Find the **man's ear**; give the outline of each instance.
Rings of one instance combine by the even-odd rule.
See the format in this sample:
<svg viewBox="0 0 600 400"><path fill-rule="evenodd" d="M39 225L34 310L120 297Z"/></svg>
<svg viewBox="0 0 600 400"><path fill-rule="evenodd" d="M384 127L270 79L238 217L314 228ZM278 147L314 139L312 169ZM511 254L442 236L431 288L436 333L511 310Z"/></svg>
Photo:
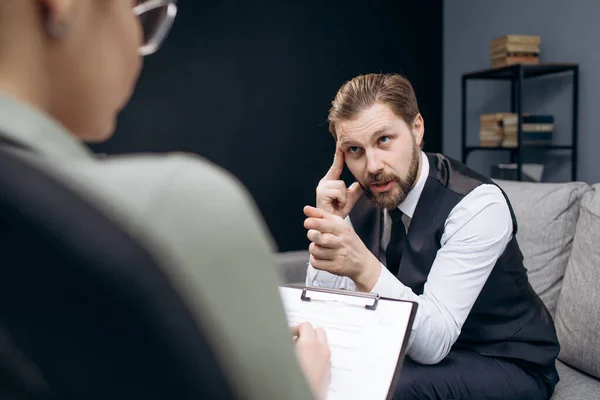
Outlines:
<svg viewBox="0 0 600 400"><path fill-rule="evenodd" d="M39 0L41 6L44 11L45 24L47 33L52 37L58 39L63 38L69 31L74 20L77 9L81 2L81 0Z"/></svg>
<svg viewBox="0 0 600 400"><path fill-rule="evenodd" d="M415 140L418 146L422 147L424 132L424 121L421 114L420 113L414 118L412 129L415 136Z"/></svg>

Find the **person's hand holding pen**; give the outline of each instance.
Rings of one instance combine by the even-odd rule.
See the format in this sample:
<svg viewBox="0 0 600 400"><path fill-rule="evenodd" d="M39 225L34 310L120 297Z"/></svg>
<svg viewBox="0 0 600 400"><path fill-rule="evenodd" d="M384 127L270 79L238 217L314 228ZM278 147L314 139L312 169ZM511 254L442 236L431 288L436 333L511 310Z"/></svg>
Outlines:
<svg viewBox="0 0 600 400"><path fill-rule="evenodd" d="M320 328L313 328L311 324L305 322L290 328L295 339L295 348L297 357L300 365L317 399L322 400L326 400L331 374L331 354L326 334L324 330Z"/></svg>

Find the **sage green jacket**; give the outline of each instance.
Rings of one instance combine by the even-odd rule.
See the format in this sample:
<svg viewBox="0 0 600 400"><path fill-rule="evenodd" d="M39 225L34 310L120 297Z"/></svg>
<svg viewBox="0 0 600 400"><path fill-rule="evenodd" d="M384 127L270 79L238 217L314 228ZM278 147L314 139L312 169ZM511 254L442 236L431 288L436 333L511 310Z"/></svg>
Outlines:
<svg viewBox="0 0 600 400"><path fill-rule="evenodd" d="M151 251L179 291L197 319L208 329L207 336L224 366L232 385L243 399L313 399L311 392L296 361L293 344L278 293L279 282L274 265L274 244L254 203L245 189L227 172L196 156L181 154L104 157L97 156L59 124L43 113L0 92L0 134L29 147L33 152L24 152L23 156L58 178L111 216Z"/></svg>

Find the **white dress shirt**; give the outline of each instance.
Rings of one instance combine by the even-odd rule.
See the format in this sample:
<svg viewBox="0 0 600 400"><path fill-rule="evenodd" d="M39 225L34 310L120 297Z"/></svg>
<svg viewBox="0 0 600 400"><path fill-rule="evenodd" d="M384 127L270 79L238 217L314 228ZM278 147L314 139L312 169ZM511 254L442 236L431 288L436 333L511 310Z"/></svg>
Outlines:
<svg viewBox="0 0 600 400"><path fill-rule="evenodd" d="M417 295L408 287L404 285L382 264L379 278L371 292L387 297L417 302L419 306L414 322L407 352L412 359L423 364L435 364L444 359L457 339L472 307L499 257L512 237L513 225L508 205L501 191L495 185L483 184L474 189L457 204L448 216L440 242L441 247L436 256L425 284L423 295ZM421 153L421 171L415 186L398 208L404 213L403 221L408 228L429 173L429 163L425 154ZM355 290L355 284L351 279L315 269L308 263L306 285ZM381 246L386 249L391 234L391 219L386 209L384 213L384 223ZM348 216L347 222L352 225Z"/></svg>

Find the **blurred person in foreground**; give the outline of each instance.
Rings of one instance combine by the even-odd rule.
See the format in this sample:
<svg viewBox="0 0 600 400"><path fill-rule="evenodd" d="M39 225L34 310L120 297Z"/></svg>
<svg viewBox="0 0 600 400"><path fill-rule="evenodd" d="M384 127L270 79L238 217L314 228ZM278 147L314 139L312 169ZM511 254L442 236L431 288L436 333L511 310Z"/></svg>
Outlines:
<svg viewBox="0 0 600 400"><path fill-rule="evenodd" d="M0 139L22 149L22 156L54 175L112 215L118 215L123 226L141 240L150 236L172 263L168 266L186 279L180 284L195 308L202 311L211 329L206 333L238 395L248 399L301 399L325 397L330 371L330 353L324 332L307 324L294 328L295 346L280 302L273 256L273 242L248 193L231 175L200 158L189 155L155 155L96 158L84 142L101 142L111 138L119 111L124 108L131 96L142 66L142 58L156 52L169 31L177 10L175 2L167 0L2 0L0 4Z"/></svg>

